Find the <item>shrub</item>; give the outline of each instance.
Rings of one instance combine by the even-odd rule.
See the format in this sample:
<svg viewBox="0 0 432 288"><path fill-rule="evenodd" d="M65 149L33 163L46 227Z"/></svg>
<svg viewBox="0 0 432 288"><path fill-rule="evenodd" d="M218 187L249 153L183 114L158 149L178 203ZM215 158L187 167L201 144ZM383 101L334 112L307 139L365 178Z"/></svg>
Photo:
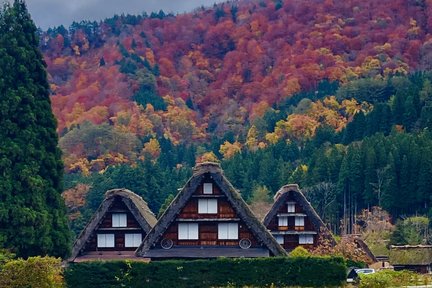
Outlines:
<svg viewBox="0 0 432 288"><path fill-rule="evenodd" d="M153 287L198 287L223 287L229 285L236 287L251 286L263 287L273 285L277 287L294 286L320 287L339 286L345 281L346 269L344 260L340 257L302 257L298 258L284 257L276 257L272 258L248 259L241 258L237 259L226 259L185 261L173 260L146 263L121 261L113 262L93 262L72 264L65 272L65 277L68 287L92 288L97 287L142 287L146 285Z"/></svg>
<svg viewBox="0 0 432 288"><path fill-rule="evenodd" d="M399 287L419 284L417 283L418 277L414 272L404 270L404 271L383 270L373 274L360 274L360 281L359 288L378 288L395 287Z"/></svg>
<svg viewBox="0 0 432 288"><path fill-rule="evenodd" d="M291 257L297 258L300 257L309 257L311 256L310 252L303 247L299 246L289 253L290 258Z"/></svg>
<svg viewBox="0 0 432 288"><path fill-rule="evenodd" d="M19 288L25 287L40 288L53 288L64 287L64 280L62 275L61 258L45 257L39 257L31 257L26 260L23 259L11 260L2 266L0 273L0 287Z"/></svg>

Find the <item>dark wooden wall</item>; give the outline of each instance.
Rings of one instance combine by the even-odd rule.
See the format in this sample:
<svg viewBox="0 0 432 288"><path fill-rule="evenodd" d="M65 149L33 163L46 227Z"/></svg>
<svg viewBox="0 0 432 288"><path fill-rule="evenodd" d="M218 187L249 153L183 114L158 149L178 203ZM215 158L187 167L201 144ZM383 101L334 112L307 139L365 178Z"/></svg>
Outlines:
<svg viewBox="0 0 432 288"><path fill-rule="evenodd" d="M239 232L238 234L239 238L234 240L218 240L218 222L198 222L199 224L198 230L199 240L178 240L178 222L173 222L167 230L161 239L171 239L175 245L184 246L239 246L239 240L245 238L251 240L252 246L250 247L261 247L258 242L244 222L240 221L239 224Z"/></svg>
<svg viewBox="0 0 432 288"><path fill-rule="evenodd" d="M295 216L288 216L288 226L279 226L277 214L281 213L288 214L288 209L287 202L296 202L295 207L295 212L290 213L306 213L293 197L289 197L285 202L285 204L280 206L275 216L271 220L267 226L270 231L299 231L297 232L306 231L313 231L319 233L310 220L308 216L304 217L304 227L295 227ZM281 245L288 251L293 250L296 246L301 246L307 249L311 249L317 245L318 241L318 236L314 234L314 244L299 244L299 235L293 234L284 235L284 244Z"/></svg>
<svg viewBox="0 0 432 288"><path fill-rule="evenodd" d="M95 251L132 251L136 250L136 247L125 247L125 233L142 233L142 240L146 235L144 231L140 226L138 222L130 211L120 198L116 198L111 206L101 220L100 226L93 232L84 248L84 252ZM101 248L97 247L97 234L104 234L102 233L110 234L114 234L115 248ZM127 227L123 228L124 227L112 228L112 213L125 213L127 216Z"/></svg>
<svg viewBox="0 0 432 288"><path fill-rule="evenodd" d="M199 186L188 202L183 208L177 217L177 219L196 219L196 221L187 223L199 223L199 240L178 240L178 223L185 223L187 222L174 221L168 228L160 240L165 239L171 239L176 246L236 246L238 247L240 239L246 238L250 240L252 244L252 247L261 247L261 246L243 221L240 221L238 216L225 196L217 185L213 183L213 194L203 194L203 184L199 185ZM238 235L238 239L232 240L218 240L218 224L223 222L217 219L224 219L224 223L238 223L239 227ZM217 214L198 214L198 199L217 199L218 202L217 207ZM208 183L213 181L207 179L202 182L204 183ZM210 219L214 219L216 221L207 221Z"/></svg>

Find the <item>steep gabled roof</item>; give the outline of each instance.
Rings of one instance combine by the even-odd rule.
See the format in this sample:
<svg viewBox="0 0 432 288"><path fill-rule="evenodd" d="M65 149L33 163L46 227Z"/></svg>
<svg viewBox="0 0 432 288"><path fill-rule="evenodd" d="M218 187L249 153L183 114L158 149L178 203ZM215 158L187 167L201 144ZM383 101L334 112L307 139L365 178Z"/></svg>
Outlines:
<svg viewBox="0 0 432 288"><path fill-rule="evenodd" d="M121 200L133 215L144 232L148 233L156 223L157 220L145 201L139 196L129 190L123 188L121 189L114 189L110 190L105 193L105 198L87 225L80 234L74 243L69 261L73 261L77 257L92 234L99 226L105 214L106 214L116 198L120 198Z"/></svg>
<svg viewBox="0 0 432 288"><path fill-rule="evenodd" d="M237 190L231 184L224 175L222 170L219 164L211 162L206 162L197 165L194 169L192 177L187 182L162 215L158 222L148 234L140 246L137 250L137 256L145 256L145 252L149 250L153 245L158 242L160 238L168 228L176 219L176 217L202 182L206 175L209 175L220 189L222 194L224 194L241 220L248 226L251 232L256 238L261 243L274 255L286 255L285 250L278 244L274 238L256 217L252 212Z"/></svg>
<svg viewBox="0 0 432 288"><path fill-rule="evenodd" d="M334 245L336 244L335 240L333 236L314 209L300 190L298 184L289 184L280 188L277 192L274 197L274 203L270 211L268 212L263 221L264 226L267 227L271 221L276 215L281 206L285 204L289 198L295 200L303 209L303 210L315 228L318 232L323 238L328 240Z"/></svg>

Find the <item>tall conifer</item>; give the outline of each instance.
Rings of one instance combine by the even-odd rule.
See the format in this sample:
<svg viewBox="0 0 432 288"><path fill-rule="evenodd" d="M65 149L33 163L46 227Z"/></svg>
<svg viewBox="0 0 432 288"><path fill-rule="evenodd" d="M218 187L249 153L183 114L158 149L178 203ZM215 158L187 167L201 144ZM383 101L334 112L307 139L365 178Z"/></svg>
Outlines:
<svg viewBox="0 0 432 288"><path fill-rule="evenodd" d="M28 12L24 0L15 0L13 4L5 4L0 10L0 203L0 247L10 248L20 256L43 255L66 256L69 250L70 234L65 213L65 206L60 194L62 187L63 166L61 160L61 153L57 145L56 122L51 110L45 62L38 48L37 30Z"/></svg>

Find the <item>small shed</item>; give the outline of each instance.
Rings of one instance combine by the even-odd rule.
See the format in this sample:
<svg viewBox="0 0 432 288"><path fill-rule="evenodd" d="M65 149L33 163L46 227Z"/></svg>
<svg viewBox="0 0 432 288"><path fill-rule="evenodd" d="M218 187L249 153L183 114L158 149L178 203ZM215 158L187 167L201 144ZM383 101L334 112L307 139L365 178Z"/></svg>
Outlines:
<svg viewBox="0 0 432 288"><path fill-rule="evenodd" d="M432 245L415 245L395 246L391 245L390 248L389 260L390 264L394 266L394 271L405 270L409 270L414 271L420 273L432 273Z"/></svg>

